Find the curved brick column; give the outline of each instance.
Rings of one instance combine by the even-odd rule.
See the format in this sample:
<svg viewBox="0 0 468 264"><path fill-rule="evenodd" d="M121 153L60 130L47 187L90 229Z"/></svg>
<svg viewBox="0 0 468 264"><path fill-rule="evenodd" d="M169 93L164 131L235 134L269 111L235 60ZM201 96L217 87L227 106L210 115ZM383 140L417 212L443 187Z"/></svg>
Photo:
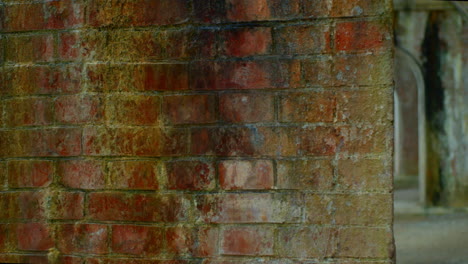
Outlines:
<svg viewBox="0 0 468 264"><path fill-rule="evenodd" d="M2 3L1 67L0 188L0 261L43 263L204 263L322 263L391 263L393 255L392 225L392 50L390 1L354 0L225 0L108 0L17 1L9 0Z"/></svg>

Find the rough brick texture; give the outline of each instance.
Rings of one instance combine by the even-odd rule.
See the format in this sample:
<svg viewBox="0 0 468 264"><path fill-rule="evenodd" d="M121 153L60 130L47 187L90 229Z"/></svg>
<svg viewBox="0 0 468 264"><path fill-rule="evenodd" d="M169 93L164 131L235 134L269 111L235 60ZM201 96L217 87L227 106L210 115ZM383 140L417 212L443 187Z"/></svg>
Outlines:
<svg viewBox="0 0 468 264"><path fill-rule="evenodd" d="M234 264L261 263L282 264L359 263L388 264L393 262L392 223L392 66L391 5L389 0L84 0L5 0L1 1L0 69L0 262L107 264Z"/></svg>

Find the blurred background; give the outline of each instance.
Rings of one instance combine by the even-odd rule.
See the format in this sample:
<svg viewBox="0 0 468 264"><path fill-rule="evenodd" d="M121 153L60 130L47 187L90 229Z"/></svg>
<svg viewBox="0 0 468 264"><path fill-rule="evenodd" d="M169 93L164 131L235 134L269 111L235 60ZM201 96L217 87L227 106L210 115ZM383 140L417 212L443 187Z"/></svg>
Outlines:
<svg viewBox="0 0 468 264"><path fill-rule="evenodd" d="M396 46L395 61L395 160L394 168L395 182L395 235L397 250L397 264L468 264L468 49L468 3L461 1L402 0L395 0L395 42Z"/></svg>

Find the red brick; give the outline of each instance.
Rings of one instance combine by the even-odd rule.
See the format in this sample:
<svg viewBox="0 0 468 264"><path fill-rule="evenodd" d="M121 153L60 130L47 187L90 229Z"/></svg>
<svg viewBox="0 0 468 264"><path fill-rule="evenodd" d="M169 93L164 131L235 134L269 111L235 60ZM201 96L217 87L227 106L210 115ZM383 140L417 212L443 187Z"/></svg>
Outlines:
<svg viewBox="0 0 468 264"><path fill-rule="evenodd" d="M215 122L215 97L212 95L201 94L197 95L183 95L167 96L163 97L164 102L163 106L163 110L166 117L171 123L176 124L188 124L207 123L211 123Z"/></svg>
<svg viewBox="0 0 468 264"><path fill-rule="evenodd" d="M6 116L5 124L10 127L23 126L29 126L50 125L53 121L53 104L51 99L47 98L26 98L22 99L13 99L5 101L4 100Z"/></svg>
<svg viewBox="0 0 468 264"><path fill-rule="evenodd" d="M241 156L264 155L273 155L278 147L277 142L277 136L274 130L268 127L220 127L209 129L210 128L194 129L192 132L192 139L191 152L195 155L211 155L215 154L221 156Z"/></svg>
<svg viewBox="0 0 468 264"><path fill-rule="evenodd" d="M336 255L338 257L363 258L391 258L394 254L394 249L392 233L388 228L383 229L360 227L353 227L351 228L344 228L339 230L337 238L339 242L339 250L337 250Z"/></svg>
<svg viewBox="0 0 468 264"><path fill-rule="evenodd" d="M8 252L8 248L11 240L12 240L10 233L12 233L11 229L12 229L10 225L6 224L0 224L0 250L3 252ZM1 261L1 256L0 259Z"/></svg>
<svg viewBox="0 0 468 264"><path fill-rule="evenodd" d="M177 161L175 162L167 162L165 165L167 174L168 188L172 190L208 190L213 189L215 184L214 180L214 176L215 172L213 164L208 162L194 161Z"/></svg>
<svg viewBox="0 0 468 264"><path fill-rule="evenodd" d="M198 196L196 202L200 220L209 223L286 223L284 222L292 223L301 221L301 208L300 203L302 202L299 196L295 195L276 194L266 193L236 193L234 194L202 195Z"/></svg>
<svg viewBox="0 0 468 264"><path fill-rule="evenodd" d="M276 30L275 41L277 44L277 48L276 53L282 55L289 54L293 55L298 54L298 55L319 53L326 53L330 52L330 30L328 25L319 25L315 24L313 25L296 26L281 27Z"/></svg>
<svg viewBox="0 0 468 264"><path fill-rule="evenodd" d="M388 49L392 46L392 38L390 34L390 30L386 29L387 25L379 21L360 21L356 22L344 22L336 24L336 31L335 35L336 41L336 49L339 51L344 51L348 52L353 51L366 51Z"/></svg>
<svg viewBox="0 0 468 264"><path fill-rule="evenodd" d="M223 46L223 54L230 57L241 57L257 55L269 54L271 51L272 42L271 29L266 27L259 27L255 28L239 28L230 30L223 33L224 42L222 46Z"/></svg>
<svg viewBox="0 0 468 264"><path fill-rule="evenodd" d="M1 207L4 208L11 208L11 210L17 210L12 214L18 219L44 219L46 215L46 200L47 198L44 192L21 192L13 195L14 199L13 206L9 207Z"/></svg>
<svg viewBox="0 0 468 264"><path fill-rule="evenodd" d="M120 192L113 192L111 193L93 193L89 195L89 215L91 219L100 220L125 221L165 222L174 222L185 221L189 213L188 202L183 195L163 195L141 194L136 194Z"/></svg>
<svg viewBox="0 0 468 264"><path fill-rule="evenodd" d="M219 109L222 120L229 122L264 122L273 121L274 115L274 103L273 96L268 94L242 94L238 93L234 94L228 93L230 94L221 94L219 101Z"/></svg>
<svg viewBox="0 0 468 264"><path fill-rule="evenodd" d="M106 101L106 117L109 122L114 124L137 125L154 125L157 123L160 113L160 101L158 97L145 95L130 95L120 96L116 96L108 97Z"/></svg>
<svg viewBox="0 0 468 264"><path fill-rule="evenodd" d="M324 92L302 92L300 93L288 93L280 97L280 120L284 122L328 122L330 123L334 121L336 109L336 101L334 93Z"/></svg>
<svg viewBox="0 0 468 264"><path fill-rule="evenodd" d="M154 256L161 253L164 240L164 230L159 227L138 226L126 225L114 225L112 228L112 252L120 254L127 254L143 256Z"/></svg>
<svg viewBox="0 0 468 264"><path fill-rule="evenodd" d="M89 14L89 22L91 26L95 26L106 27L110 26L114 27L159 25L176 24L185 22L188 18L189 14L189 2L182 0L171 1L167 0L153 1L148 0L136 1L129 0L104 2L97 0L92 0L89 4L89 10L92 10Z"/></svg>
<svg viewBox="0 0 468 264"><path fill-rule="evenodd" d="M59 47L58 45L59 53L59 57L64 60L71 60L79 58L82 54L80 38L80 33L82 32L64 32L66 33L61 33L59 36Z"/></svg>
<svg viewBox="0 0 468 264"><path fill-rule="evenodd" d="M108 163L109 178L112 188L121 189L128 189L155 190L159 189L159 171L157 163L150 161L139 161L133 160L131 161L115 161Z"/></svg>
<svg viewBox="0 0 468 264"><path fill-rule="evenodd" d="M199 257L209 257L217 255L218 248L218 244L219 230L215 227L200 227L197 231L196 240L194 252L194 256Z"/></svg>
<svg viewBox="0 0 468 264"><path fill-rule="evenodd" d="M52 181L54 170L54 165L52 161L22 161L19 160L15 161L8 161L8 183L10 188L33 187L47 187Z"/></svg>
<svg viewBox="0 0 468 264"><path fill-rule="evenodd" d="M286 227L279 230L279 242L278 240L279 251L282 256L297 258L323 258L332 256L336 247L336 232L334 229L327 227Z"/></svg>
<svg viewBox="0 0 468 264"><path fill-rule="evenodd" d="M277 187L281 189L301 189L322 191L331 190L333 184L334 174L333 166L331 160L304 160L277 160Z"/></svg>
<svg viewBox="0 0 468 264"><path fill-rule="evenodd" d="M6 56L6 61L16 63L45 62L53 60L54 46L54 40L52 34L43 34L39 35L16 35L7 37Z"/></svg>
<svg viewBox="0 0 468 264"><path fill-rule="evenodd" d="M82 25L84 21L85 5L82 0L64 0L58 1L48 2L44 3L44 8L45 28L50 29L68 29L78 27Z"/></svg>
<svg viewBox="0 0 468 264"><path fill-rule="evenodd" d="M108 234L108 229L106 225L90 224L62 224L57 227L57 240L56 245L59 251L64 254L80 253L103 254L108 252L107 244Z"/></svg>
<svg viewBox="0 0 468 264"><path fill-rule="evenodd" d="M171 227L166 230L167 251L171 254L180 255L186 255L193 252L195 242L195 238L193 230L189 228L183 227Z"/></svg>
<svg viewBox="0 0 468 264"><path fill-rule="evenodd" d="M326 58L318 58L316 59L307 59L301 61L301 68L304 74L303 79L306 85L311 86L316 86L323 87L332 86L334 79L332 75L333 72L332 67L332 61Z"/></svg>
<svg viewBox="0 0 468 264"><path fill-rule="evenodd" d="M362 194L360 195L336 195L334 198L333 207L335 208L335 212L334 216L336 224L341 225L377 226L384 226L391 222L393 211L392 194L374 194L366 195Z"/></svg>
<svg viewBox="0 0 468 264"><path fill-rule="evenodd" d="M231 21L245 21L266 20L270 19L271 15L267 0L226 0L227 14L227 19Z"/></svg>
<svg viewBox="0 0 468 264"><path fill-rule="evenodd" d="M81 78L81 68L76 65L70 64L72 65L50 66L26 66L7 68L6 69L7 76L5 80L5 88L10 94L17 95L51 94L72 93L80 90Z"/></svg>
<svg viewBox="0 0 468 264"><path fill-rule="evenodd" d="M92 122L98 121L102 118L104 110L102 104L102 99L98 97L94 96L88 96L73 95L69 96L62 96L57 98L55 102L55 114L57 122L62 123L67 123L76 124Z"/></svg>
<svg viewBox="0 0 468 264"><path fill-rule="evenodd" d="M377 2L370 0L334 0L330 15L333 17L343 17L366 16L381 15L386 11L390 10L391 1L385 0L386 1Z"/></svg>
<svg viewBox="0 0 468 264"><path fill-rule="evenodd" d="M88 66L87 77L88 75L90 90L107 92L108 91L175 91L188 89L188 66L185 64L138 64L134 65L128 64L95 64Z"/></svg>
<svg viewBox="0 0 468 264"><path fill-rule="evenodd" d="M104 166L103 162L95 160L71 160L67 161L63 161L59 162L58 167L58 174L60 178L60 182L66 186L71 188L90 189L100 189L105 187L105 183Z"/></svg>
<svg viewBox="0 0 468 264"><path fill-rule="evenodd" d="M215 62L211 63L205 62L201 65L197 63L191 64L191 89L196 90L218 90L241 89L258 89L281 88L288 88L296 85L296 73L300 71L300 66L298 62L290 60L263 60L261 61L220 62Z"/></svg>
<svg viewBox="0 0 468 264"><path fill-rule="evenodd" d="M274 182L273 162L267 160L243 161L233 160L228 161L222 161L219 165L219 179L221 188L226 190L249 189L272 189Z"/></svg>
<svg viewBox="0 0 468 264"><path fill-rule="evenodd" d="M279 133L281 138L280 141L282 155L287 156L331 156L335 154L338 146L340 133L335 128L318 126L319 127L286 127L281 129Z"/></svg>
<svg viewBox="0 0 468 264"><path fill-rule="evenodd" d="M273 255L274 237L274 229L267 227L245 226L239 227L228 227L223 230L222 235L222 240L221 253L225 255Z"/></svg>
<svg viewBox="0 0 468 264"><path fill-rule="evenodd" d="M7 180L9 176L7 172L7 163L5 161L1 161L3 162L0 162L0 190L6 189L7 187Z"/></svg>
<svg viewBox="0 0 468 264"><path fill-rule="evenodd" d="M17 224L17 231L18 250L24 250L45 251L54 247L54 241L52 235L51 229L48 225L41 223L26 223L22 224Z"/></svg>
<svg viewBox="0 0 468 264"><path fill-rule="evenodd" d="M2 19L3 25L3 29L6 31L15 31L34 30L43 29L45 25L44 20L45 14L44 9L42 3L27 3L23 4L15 4L5 5L4 13L4 17L9 19Z"/></svg>
<svg viewBox="0 0 468 264"><path fill-rule="evenodd" d="M363 191L389 191L392 181L389 165L385 165L384 160L365 159L359 160L345 159L338 161L338 168L337 166L339 188L344 190Z"/></svg>
<svg viewBox="0 0 468 264"><path fill-rule="evenodd" d="M76 192L61 191L53 192L49 198L49 218L53 219L74 220L78 220L83 218L84 214L84 193Z"/></svg>

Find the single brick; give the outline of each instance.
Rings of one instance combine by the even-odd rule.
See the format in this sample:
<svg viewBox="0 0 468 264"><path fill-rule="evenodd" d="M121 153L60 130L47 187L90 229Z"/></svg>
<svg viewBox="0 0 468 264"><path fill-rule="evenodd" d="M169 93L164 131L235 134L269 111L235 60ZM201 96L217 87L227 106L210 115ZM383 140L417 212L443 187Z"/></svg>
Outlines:
<svg viewBox="0 0 468 264"><path fill-rule="evenodd" d="M139 26L162 25L169 25L182 23L188 20L189 12L189 3L184 0L177 0L173 1L167 0L152 1L148 0L139 1L125 0L103 2L98 0L93 0L88 4L90 9L88 20L90 25L96 27L116 27Z"/></svg>
<svg viewBox="0 0 468 264"><path fill-rule="evenodd" d="M0 250L3 252L8 252L8 248L11 240L13 240L13 239L10 234L11 233L13 233L12 228L12 226L8 224L0 224Z"/></svg>
<svg viewBox="0 0 468 264"><path fill-rule="evenodd" d="M306 223L318 225L330 225L335 223L334 218L334 214L336 209L334 206L334 196L330 195L308 194L304 194L303 198L305 202L304 210L305 218Z"/></svg>
<svg viewBox="0 0 468 264"><path fill-rule="evenodd" d="M301 221L301 205L302 201L298 195L290 194L251 193L237 193L235 194L210 194L198 196L196 202L200 221L201 220L208 223L282 223L286 222L293 223Z"/></svg>
<svg viewBox="0 0 468 264"><path fill-rule="evenodd" d="M228 122L242 123L259 122L264 122L273 121L274 117L274 103L273 96L269 94L235 93L236 94L227 93L220 95L219 104L219 109L222 120Z"/></svg>
<svg viewBox="0 0 468 264"><path fill-rule="evenodd" d="M392 233L389 228L377 228L355 227L351 227L349 228L343 228L338 231L337 241L339 241L338 248L336 255L338 257L361 258L391 258L394 254L395 249L394 249Z"/></svg>
<svg viewBox="0 0 468 264"><path fill-rule="evenodd" d="M50 125L53 121L53 104L51 99L47 98L26 98L22 99L13 99L5 101L4 100L6 116L5 125L10 127L25 126L31 126Z"/></svg>
<svg viewBox="0 0 468 264"><path fill-rule="evenodd" d="M223 43L222 44L223 54L229 57L244 57L248 56L269 54L271 51L272 41L271 28L264 27L260 27L252 28L238 28L232 29L222 32Z"/></svg>
<svg viewBox="0 0 468 264"><path fill-rule="evenodd" d="M211 227L200 227L196 232L196 243L193 244L195 247L193 255L197 257L209 257L216 256L218 251L218 244L219 232L218 228L210 226Z"/></svg>
<svg viewBox="0 0 468 264"><path fill-rule="evenodd" d="M104 114L104 109L101 97L93 96L89 96L71 95L69 96L61 96L56 99L55 104L55 115L57 122L62 123L67 123L76 124L94 122L101 120Z"/></svg>
<svg viewBox="0 0 468 264"><path fill-rule="evenodd" d="M6 31L14 31L37 30L45 28L45 22L44 20L45 16L44 7L42 3L25 3L23 4L11 4L3 6L2 5L4 18L2 18L2 28Z"/></svg>
<svg viewBox="0 0 468 264"><path fill-rule="evenodd" d="M64 254L82 253L99 254L103 254L108 252L107 240L108 238L108 229L106 225L92 224L61 224L57 226L57 238L56 245L59 251Z"/></svg>
<svg viewBox="0 0 468 264"><path fill-rule="evenodd" d="M16 63L47 62L52 61L54 53L54 40L52 34L42 34L40 35L12 35L7 38L6 54L6 58L5 58L7 62Z"/></svg>
<svg viewBox="0 0 468 264"><path fill-rule="evenodd" d="M24 191L19 193L14 194L11 201L13 202L10 207L1 207L4 208L11 208L13 213L11 218L22 219L44 219L46 216L46 208L47 198L46 193L37 191L29 192Z"/></svg>
<svg viewBox="0 0 468 264"><path fill-rule="evenodd" d="M323 191L331 190L334 176L333 167L331 160L293 160L277 160L277 187L280 189L299 189Z"/></svg>
<svg viewBox="0 0 468 264"><path fill-rule="evenodd" d="M332 67L332 61L323 57L315 59L306 59L301 61L301 68L304 74L303 79L305 84L309 86L315 86L324 87L333 85L334 79L332 75L333 70Z"/></svg>
<svg viewBox="0 0 468 264"><path fill-rule="evenodd" d="M212 123L216 121L215 116L215 97L212 95L200 94L195 95L185 95L163 96L163 111L166 117L171 123L176 124L187 124L208 123Z"/></svg>
<svg viewBox="0 0 468 264"><path fill-rule="evenodd" d="M8 162L8 184L10 188L35 187L47 187L52 181L54 170L54 165L52 161L37 161L16 160Z"/></svg>
<svg viewBox="0 0 468 264"><path fill-rule="evenodd" d="M168 188L172 190L208 190L213 189L215 184L214 180L214 176L215 172L213 164L209 162L193 161L177 161L175 162L166 162L165 165L167 176Z"/></svg>
<svg viewBox="0 0 468 264"><path fill-rule="evenodd" d="M393 108L393 96L391 91L363 91L341 92L337 97L337 118L339 122L362 123L372 123L372 124L391 121L393 116L391 109Z"/></svg>
<svg viewBox="0 0 468 264"><path fill-rule="evenodd" d="M280 120L284 122L333 122L336 110L336 102L335 95L330 92L302 92L300 93L291 93L283 94L280 98Z"/></svg>
<svg viewBox="0 0 468 264"><path fill-rule="evenodd" d="M80 58L83 53L81 40L80 31L75 31L73 32L65 32L60 34L59 37L59 45L58 43L59 57L63 60L74 60Z"/></svg>
<svg viewBox="0 0 468 264"><path fill-rule="evenodd" d="M54 246L54 240L52 235L51 228L47 224L39 223L18 223L16 230L18 245L18 249L21 250L47 251Z"/></svg>
<svg viewBox="0 0 468 264"><path fill-rule="evenodd" d="M112 225L112 252L120 254L127 254L143 256L154 256L161 253L164 241L164 230L159 227L138 226L130 225Z"/></svg>
<svg viewBox="0 0 468 264"><path fill-rule="evenodd" d="M221 188L226 190L247 189L272 189L274 182L273 162L267 160L245 161L231 160L226 161L219 162L219 179Z"/></svg>
<svg viewBox="0 0 468 264"><path fill-rule="evenodd" d="M366 195L362 194L360 195L335 195L333 205L335 211L334 215L335 223L339 225L348 225L371 226L384 226L391 222L393 211L392 194L372 194Z"/></svg>
<svg viewBox="0 0 468 264"><path fill-rule="evenodd" d="M84 214L84 193L79 192L57 191L51 194L49 198L49 216L51 219L70 220L78 220L83 218Z"/></svg>
<svg viewBox="0 0 468 264"><path fill-rule="evenodd" d="M338 56L335 61L334 68L331 75L335 86L367 86L388 85L392 85L392 74L393 70L391 70L392 64L387 62L390 61L390 54L385 54L377 55L373 54L371 55L356 55Z"/></svg>
<svg viewBox="0 0 468 264"><path fill-rule="evenodd" d="M160 113L160 101L157 96L139 95L127 95L123 96L119 95L106 98L106 118L110 123L114 124L137 125L154 125L157 123Z"/></svg>
<svg viewBox="0 0 468 264"><path fill-rule="evenodd" d="M189 206L185 196L177 195L170 195L136 194L120 192L114 192L110 193L93 193L89 195L89 218L96 220L129 221L162 222L176 222L185 221L189 213Z"/></svg>
<svg viewBox="0 0 468 264"><path fill-rule="evenodd" d="M387 25L380 21L360 21L356 22L347 22L337 23L335 35L336 41L336 50L341 51L349 52L356 51L365 51L389 49L392 45L392 37L387 29Z"/></svg>
<svg viewBox="0 0 468 264"><path fill-rule="evenodd" d="M348 159L338 160L338 165L337 169L338 173L338 183L340 189L359 191L389 191L391 185L392 179L390 171L388 167L383 160L365 159L356 160Z"/></svg>
<svg viewBox="0 0 468 264"><path fill-rule="evenodd" d="M150 161L136 161L113 161L108 163L109 178L112 188L119 189L128 189L157 190L159 187L159 172L157 163Z"/></svg>
<svg viewBox="0 0 468 264"><path fill-rule="evenodd" d="M221 254L226 255L258 255L273 255L274 237L274 229L270 227L252 226L242 226L240 227L227 227L221 232L222 242L221 249Z"/></svg>
<svg viewBox="0 0 468 264"><path fill-rule="evenodd" d="M178 255L183 255L192 254L194 250L195 246L195 232L192 228L184 227L171 227L166 230L167 251L171 254Z"/></svg>
<svg viewBox="0 0 468 264"><path fill-rule="evenodd" d="M278 242L279 252L281 256L296 258L324 258L333 256L335 248L336 250L337 232L333 228L327 227L285 227L279 230L279 240Z"/></svg>
<svg viewBox="0 0 468 264"><path fill-rule="evenodd" d="M389 140L393 137L393 129L391 129L390 124L384 126L366 127L359 127L353 126L347 127L343 127L339 129L341 146L340 153L356 154L357 153L361 154L374 153L383 153L390 148L389 144L390 144Z"/></svg>
<svg viewBox="0 0 468 264"><path fill-rule="evenodd" d="M277 45L276 53L282 55L286 54L295 55L299 55L321 53L326 53L330 52L330 30L328 25L315 25L293 26L281 27L277 29L276 28L275 41Z"/></svg>
<svg viewBox="0 0 468 264"><path fill-rule="evenodd" d="M373 16L380 15L389 10L391 5L391 1L385 0L386 1L377 2L370 0L332 0L333 4L330 15L333 17L350 17L369 16Z"/></svg>
<svg viewBox="0 0 468 264"><path fill-rule="evenodd" d="M71 188L88 189L100 189L105 187L105 181L104 166L103 162L96 160L68 160L66 161L62 161L58 163L58 174L60 178L60 182L66 186Z"/></svg>
<svg viewBox="0 0 468 264"><path fill-rule="evenodd" d="M271 16L270 8L267 0L226 0L226 16L229 21L236 21L234 22L243 21L270 20Z"/></svg>
<svg viewBox="0 0 468 264"><path fill-rule="evenodd" d="M292 127L282 127L279 132L280 137L279 142L282 155L287 156L331 156L335 154L338 146L340 133L334 127L324 127L320 126L316 127L299 127L296 126Z"/></svg>

